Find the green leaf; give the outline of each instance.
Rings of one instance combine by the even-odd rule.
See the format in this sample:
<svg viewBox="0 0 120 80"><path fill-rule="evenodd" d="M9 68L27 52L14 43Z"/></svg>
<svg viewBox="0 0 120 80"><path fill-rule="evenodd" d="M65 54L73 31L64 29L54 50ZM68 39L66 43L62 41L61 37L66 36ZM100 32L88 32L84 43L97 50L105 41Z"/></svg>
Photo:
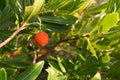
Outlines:
<svg viewBox="0 0 120 80"><path fill-rule="evenodd" d="M71 3L72 4L76 1L70 0L65 0L63 1L58 5L58 9L63 9L61 10L65 9L68 9L72 7ZM71 6L70 7L70 5L71 5Z"/></svg>
<svg viewBox="0 0 120 80"><path fill-rule="evenodd" d="M26 5L25 10L24 16L25 20L29 17L32 12L33 8L33 6L27 6Z"/></svg>
<svg viewBox="0 0 120 80"><path fill-rule="evenodd" d="M48 74L47 80L67 80L67 76L62 74L61 72L56 69L55 69L51 67L47 67L49 68L45 70L49 73Z"/></svg>
<svg viewBox="0 0 120 80"><path fill-rule="evenodd" d="M105 15L105 17L103 19L100 24L102 31L103 32L107 32L108 31L118 23L119 19L119 14L120 13L115 12Z"/></svg>
<svg viewBox="0 0 120 80"><path fill-rule="evenodd" d="M93 0L87 0L82 3L83 4L78 5L78 8L73 11L72 14L78 12L80 13L85 9L90 6L93 2Z"/></svg>
<svg viewBox="0 0 120 80"><path fill-rule="evenodd" d="M86 13L94 13L101 12L101 11L106 9L107 5L107 3L102 4L97 6L95 6L87 10Z"/></svg>
<svg viewBox="0 0 120 80"><path fill-rule="evenodd" d="M42 16L40 17L43 22L51 23L55 24L66 25L70 25L74 23L74 21L70 20L68 20L61 18L53 16Z"/></svg>
<svg viewBox="0 0 120 80"><path fill-rule="evenodd" d="M112 78L112 80L120 80L120 61L117 61L116 63L111 66L109 71L108 72L108 76Z"/></svg>
<svg viewBox="0 0 120 80"><path fill-rule="evenodd" d="M25 0L18 0L18 3L20 11L23 17L24 14L25 8Z"/></svg>
<svg viewBox="0 0 120 80"><path fill-rule="evenodd" d="M17 70L18 69L8 68L6 69L7 75L8 79L9 78L15 75L15 74Z"/></svg>
<svg viewBox="0 0 120 80"><path fill-rule="evenodd" d="M109 0L107 8L107 13L116 12L116 11L119 12L120 6L119 8L120 4L120 0Z"/></svg>
<svg viewBox="0 0 120 80"><path fill-rule="evenodd" d="M43 23L43 27L41 28L45 28L43 29L54 32L64 32L69 29L69 26L60 25L56 24L52 24L51 22L51 24L47 23Z"/></svg>
<svg viewBox="0 0 120 80"><path fill-rule="evenodd" d="M10 17L11 14L10 9L7 5L3 10L2 15L0 17L0 28L1 26L1 25L7 21Z"/></svg>
<svg viewBox="0 0 120 80"><path fill-rule="evenodd" d="M8 0L8 3L11 9L15 12L19 11L18 10L18 3L17 5L18 1L16 0Z"/></svg>
<svg viewBox="0 0 120 80"><path fill-rule="evenodd" d="M109 54L105 53L107 54L103 55L102 59L103 63L107 63L110 62L110 58Z"/></svg>
<svg viewBox="0 0 120 80"><path fill-rule="evenodd" d="M7 80L7 74L5 69L3 68L1 68L0 71L0 80Z"/></svg>
<svg viewBox="0 0 120 80"><path fill-rule="evenodd" d="M25 8L25 15L24 13L25 16L23 17L27 18L24 20L28 20L27 21L33 17L34 17L39 14L45 2L45 0L34 0L34 4L31 6Z"/></svg>
<svg viewBox="0 0 120 80"><path fill-rule="evenodd" d="M94 57L95 56L97 58L98 58L96 54L96 52L93 47L91 43L87 37L88 46L90 50L90 51Z"/></svg>
<svg viewBox="0 0 120 80"><path fill-rule="evenodd" d="M6 64L10 64L12 67L19 68L25 68L29 66L30 66L30 64L26 62L22 61L13 61L9 62L11 61L6 61Z"/></svg>
<svg viewBox="0 0 120 80"><path fill-rule="evenodd" d="M61 71L65 73L66 71L66 70L62 63L62 59L59 58L61 57L57 57L58 63L61 70Z"/></svg>
<svg viewBox="0 0 120 80"><path fill-rule="evenodd" d="M52 68L57 70L60 71L60 68L57 62L53 61L50 61L48 62L49 64Z"/></svg>
<svg viewBox="0 0 120 80"><path fill-rule="evenodd" d="M0 62L0 67L9 68L16 68L12 66L13 65L7 64L4 62Z"/></svg>
<svg viewBox="0 0 120 80"><path fill-rule="evenodd" d="M0 5L0 10L2 11L3 10L5 6L6 0L1 0Z"/></svg>
<svg viewBox="0 0 120 80"><path fill-rule="evenodd" d="M41 71L43 67L44 63L44 61L41 61L35 64L25 71L18 76L16 80L35 80L37 78Z"/></svg>
<svg viewBox="0 0 120 80"><path fill-rule="evenodd" d="M109 0L107 10L107 12L111 12L114 11L114 7L115 3L114 5L115 1L116 0Z"/></svg>
<svg viewBox="0 0 120 80"><path fill-rule="evenodd" d="M81 75L85 75L92 74L99 70L101 68L96 65L91 65L93 66L88 66L80 70L78 70L78 74Z"/></svg>

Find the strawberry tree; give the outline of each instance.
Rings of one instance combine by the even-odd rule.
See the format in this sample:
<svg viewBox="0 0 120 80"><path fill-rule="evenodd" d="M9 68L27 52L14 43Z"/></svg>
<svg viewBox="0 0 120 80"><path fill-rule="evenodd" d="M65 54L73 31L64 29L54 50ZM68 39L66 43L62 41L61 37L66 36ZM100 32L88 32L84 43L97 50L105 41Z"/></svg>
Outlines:
<svg viewBox="0 0 120 80"><path fill-rule="evenodd" d="M119 20L120 6L120 0L1 0L0 5L0 80L119 80L120 78L120 38L120 24ZM44 55L40 53L43 49Z"/></svg>

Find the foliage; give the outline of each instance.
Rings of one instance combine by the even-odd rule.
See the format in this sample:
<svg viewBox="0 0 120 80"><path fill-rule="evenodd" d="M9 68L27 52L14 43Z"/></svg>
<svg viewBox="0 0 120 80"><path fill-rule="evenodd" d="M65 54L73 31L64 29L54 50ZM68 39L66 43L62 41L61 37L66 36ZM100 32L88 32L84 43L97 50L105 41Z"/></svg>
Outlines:
<svg viewBox="0 0 120 80"><path fill-rule="evenodd" d="M0 5L0 80L91 80L119 80L120 78L119 73L120 75L120 37L120 16L119 18L120 12L120 0L1 0ZM34 41L34 35L37 33L42 31L46 32L49 36L49 42L46 46L42 47L38 46ZM40 54L40 49L45 49L45 55ZM13 55L17 50L20 54Z"/></svg>

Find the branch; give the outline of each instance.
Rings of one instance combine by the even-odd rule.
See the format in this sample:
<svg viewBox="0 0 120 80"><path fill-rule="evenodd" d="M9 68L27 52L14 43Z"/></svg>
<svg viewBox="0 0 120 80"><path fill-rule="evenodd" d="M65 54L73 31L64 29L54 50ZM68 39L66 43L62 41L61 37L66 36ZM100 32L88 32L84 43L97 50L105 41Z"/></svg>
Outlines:
<svg viewBox="0 0 120 80"><path fill-rule="evenodd" d="M38 57L38 53L37 48L36 49L34 45L33 47L33 43L29 42L31 41L29 39L28 46L31 47L34 53L34 55L32 63L35 64L37 61Z"/></svg>
<svg viewBox="0 0 120 80"><path fill-rule="evenodd" d="M27 23L28 22L24 22L21 27L18 28L11 36L1 43L0 44L0 49L2 47L11 41L21 30L23 30Z"/></svg>
<svg viewBox="0 0 120 80"><path fill-rule="evenodd" d="M94 0L90 0L88 4L87 5L79 15L78 18L79 21L87 10L88 7L92 4Z"/></svg>
<svg viewBox="0 0 120 80"><path fill-rule="evenodd" d="M37 60L38 57L37 52L38 51L34 50L34 55L33 62L31 63L35 64Z"/></svg>
<svg viewBox="0 0 120 80"><path fill-rule="evenodd" d="M59 44L63 42L67 42L73 40L79 39L79 36L77 35L73 35L75 36L65 39L61 40L57 42L53 45L52 49L56 49L54 48Z"/></svg>

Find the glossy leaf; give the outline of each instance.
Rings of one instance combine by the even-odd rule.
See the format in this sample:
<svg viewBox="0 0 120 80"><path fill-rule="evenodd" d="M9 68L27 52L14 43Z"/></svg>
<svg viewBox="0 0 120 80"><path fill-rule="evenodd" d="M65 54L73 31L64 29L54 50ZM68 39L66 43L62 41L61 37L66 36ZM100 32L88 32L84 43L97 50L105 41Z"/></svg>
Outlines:
<svg viewBox="0 0 120 80"><path fill-rule="evenodd" d="M25 18L28 18L25 20L28 20L32 18L33 17L34 17L39 14L45 2L45 0L35 0L33 5L25 8Z"/></svg>
<svg viewBox="0 0 120 80"><path fill-rule="evenodd" d="M74 21L70 20L68 20L61 18L53 16L42 16L40 17L42 21L55 24L66 25L70 25L74 23Z"/></svg>
<svg viewBox="0 0 120 80"><path fill-rule="evenodd" d="M35 80L37 78L41 71L43 67L44 63L44 61L41 61L37 63L30 67L30 68L26 70L17 77L17 80Z"/></svg>
<svg viewBox="0 0 120 80"><path fill-rule="evenodd" d="M43 29L54 32L64 32L69 29L69 26L59 25L55 24L43 23Z"/></svg>
<svg viewBox="0 0 120 80"><path fill-rule="evenodd" d="M102 31L103 32L107 32L108 31L118 23L119 19L119 14L115 12L111 13L106 15L105 16L101 22L100 27L101 25Z"/></svg>
<svg viewBox="0 0 120 80"><path fill-rule="evenodd" d="M3 68L1 68L0 71L0 80L7 80L7 74L5 69Z"/></svg>

